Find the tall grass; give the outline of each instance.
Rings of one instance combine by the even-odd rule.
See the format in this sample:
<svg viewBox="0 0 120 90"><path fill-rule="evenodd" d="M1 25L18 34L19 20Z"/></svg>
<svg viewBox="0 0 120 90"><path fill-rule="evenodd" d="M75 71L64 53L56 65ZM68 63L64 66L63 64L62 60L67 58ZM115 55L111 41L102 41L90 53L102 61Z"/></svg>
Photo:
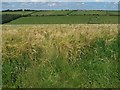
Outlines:
<svg viewBox="0 0 120 90"><path fill-rule="evenodd" d="M118 88L120 84L120 81L118 75L118 34L117 25L115 24L106 24L92 25L86 24L70 25L66 25L61 25L7 25L3 25L3 32L2 36L3 40L2 50L3 54L3 87L21 87L26 88L31 87L38 88L42 87L53 88L66 88L64 87L71 88L79 88L77 87L84 88L99 88L107 88L109 87L114 88Z"/></svg>
<svg viewBox="0 0 120 90"><path fill-rule="evenodd" d="M2 38L1 40L2 34L2 26L0 24L0 90L2 87ZM0 15L0 17L1 17L1 16Z"/></svg>

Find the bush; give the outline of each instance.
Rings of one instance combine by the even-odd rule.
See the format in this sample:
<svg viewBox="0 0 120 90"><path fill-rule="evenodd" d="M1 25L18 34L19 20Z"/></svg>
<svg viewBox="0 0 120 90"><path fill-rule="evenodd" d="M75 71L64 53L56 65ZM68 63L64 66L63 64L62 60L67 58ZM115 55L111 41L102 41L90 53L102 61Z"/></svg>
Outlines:
<svg viewBox="0 0 120 90"><path fill-rule="evenodd" d="M2 14L2 22L0 22L1 23L3 24L9 22L18 18L22 17L22 15L16 14Z"/></svg>

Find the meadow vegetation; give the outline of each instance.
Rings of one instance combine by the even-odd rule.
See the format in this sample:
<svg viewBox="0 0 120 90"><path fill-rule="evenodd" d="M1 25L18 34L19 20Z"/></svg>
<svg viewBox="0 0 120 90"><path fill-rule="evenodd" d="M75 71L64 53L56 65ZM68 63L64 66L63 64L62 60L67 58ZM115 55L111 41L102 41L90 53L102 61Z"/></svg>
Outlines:
<svg viewBox="0 0 120 90"><path fill-rule="evenodd" d="M1 21L3 25L5 23L10 24L115 24L119 23L118 20L119 15L119 11L115 11L99 10L32 10L24 11L20 10L18 11L4 11L1 13L0 14L2 14L2 20L0 20L0 23Z"/></svg>
<svg viewBox="0 0 120 90"><path fill-rule="evenodd" d="M38 17L34 16L29 16L31 17L25 17L19 18L8 23L6 24L116 24L120 23L118 21L118 17L116 16L42 16Z"/></svg>
<svg viewBox="0 0 120 90"><path fill-rule="evenodd" d="M2 35L2 49L3 71L2 69L3 75L3 87L5 88L12 87L21 88L19 87L28 88L32 87L37 88L43 87L54 88L82 88L119 88L120 82L118 72L119 61L118 60L118 49L119 51L118 44L118 24L75 24L77 25L71 24L47 25L39 25L2 25L3 30Z"/></svg>

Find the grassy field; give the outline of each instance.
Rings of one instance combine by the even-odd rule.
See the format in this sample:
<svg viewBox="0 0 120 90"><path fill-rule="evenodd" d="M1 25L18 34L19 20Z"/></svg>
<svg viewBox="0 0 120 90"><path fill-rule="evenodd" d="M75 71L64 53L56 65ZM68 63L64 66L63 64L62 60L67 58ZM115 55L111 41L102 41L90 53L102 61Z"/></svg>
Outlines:
<svg viewBox="0 0 120 90"><path fill-rule="evenodd" d="M7 24L117 24L118 22L118 17L116 16L43 16L39 17L33 16L35 17L31 16L33 17L23 17L12 21Z"/></svg>
<svg viewBox="0 0 120 90"><path fill-rule="evenodd" d="M41 11L35 10L37 11L14 11L4 12L2 13L3 17L2 21L1 21L4 25L5 23L10 24L116 24L120 23L118 21L119 16L118 15L118 11L103 11L101 10L97 11L91 10L85 11L87 10L82 11L78 10L39 10ZM18 18L14 18L15 15L20 15L20 17Z"/></svg>
<svg viewBox="0 0 120 90"><path fill-rule="evenodd" d="M89 16L84 16L86 17L82 16L47 16L39 17L33 16L35 17L25 17L17 19L13 21L12 21L9 23L7 24L74 24L85 23L89 20Z"/></svg>
<svg viewBox="0 0 120 90"><path fill-rule="evenodd" d="M118 24L119 23L118 20L119 17L117 16L91 16L89 19L88 23L95 24Z"/></svg>
<svg viewBox="0 0 120 90"><path fill-rule="evenodd" d="M118 74L118 65L119 67L118 58L118 49L119 51L118 44L118 24L82 24L70 25L66 24L58 25L39 25L2 25L3 30L2 35L2 48L3 72L3 88L10 87L15 87L32 88L30 87L38 88L42 87L55 88L66 88L64 87L71 88L116 88L120 87L120 82Z"/></svg>
<svg viewBox="0 0 120 90"><path fill-rule="evenodd" d="M119 15L120 14L120 10L119 12L114 11L110 11L112 12L106 12L110 15Z"/></svg>
<svg viewBox="0 0 120 90"><path fill-rule="evenodd" d="M44 15L68 15L66 14L73 15L90 15L94 14L103 15L118 15L118 14L120 11L112 11L98 10L43 10L39 11L35 10L37 11L12 11L0 12L0 14L22 14L23 15L33 13L30 15L36 15L34 16L39 15L37 16L41 15L39 16Z"/></svg>

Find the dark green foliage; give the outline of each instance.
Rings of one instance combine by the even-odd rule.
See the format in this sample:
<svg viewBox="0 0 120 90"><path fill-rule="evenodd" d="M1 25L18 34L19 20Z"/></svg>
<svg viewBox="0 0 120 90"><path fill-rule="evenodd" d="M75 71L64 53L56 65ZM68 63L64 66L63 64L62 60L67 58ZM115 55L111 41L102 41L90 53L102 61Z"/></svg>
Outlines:
<svg viewBox="0 0 120 90"><path fill-rule="evenodd" d="M12 14L2 14L2 22L0 21L2 24L9 22L18 18L22 17L22 15Z"/></svg>

